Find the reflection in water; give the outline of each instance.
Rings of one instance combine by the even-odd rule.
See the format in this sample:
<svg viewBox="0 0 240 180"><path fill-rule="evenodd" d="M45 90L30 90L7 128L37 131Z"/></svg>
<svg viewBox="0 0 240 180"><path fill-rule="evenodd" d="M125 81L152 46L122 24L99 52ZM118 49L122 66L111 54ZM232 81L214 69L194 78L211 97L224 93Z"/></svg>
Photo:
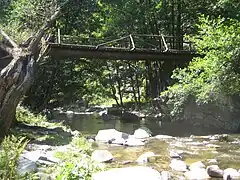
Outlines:
<svg viewBox="0 0 240 180"><path fill-rule="evenodd" d="M98 118L93 115L76 115L70 122L69 120L69 124L72 130L77 130L87 134L95 134L99 131L97 130L106 129L115 129L124 132L129 133L133 133L134 131L135 130L143 125L144 124L140 124L140 121L136 122L124 122L119 119L109 120L104 120L100 118Z"/></svg>
<svg viewBox="0 0 240 180"><path fill-rule="evenodd" d="M61 113L54 118L61 120L66 120L66 123L70 126L72 130L76 130L80 131L85 134L96 134L99 130L104 129L115 129L127 133L131 134L140 127L146 127L150 129L153 135L163 134L175 136L181 136L200 135L204 135L222 133L229 133L220 129L216 129L209 127L208 128L203 125L193 126L187 122L182 121L180 122L164 122L154 119L148 119L142 118L141 120L129 121L123 121L115 117L113 118L101 118L98 114L90 113L89 114L85 113L72 113L70 119L68 114Z"/></svg>

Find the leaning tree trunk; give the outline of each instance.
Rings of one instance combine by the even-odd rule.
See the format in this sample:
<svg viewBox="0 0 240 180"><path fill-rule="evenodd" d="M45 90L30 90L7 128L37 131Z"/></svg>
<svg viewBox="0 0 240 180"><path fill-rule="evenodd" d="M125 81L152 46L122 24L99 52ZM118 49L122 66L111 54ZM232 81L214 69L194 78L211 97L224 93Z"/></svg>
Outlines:
<svg viewBox="0 0 240 180"><path fill-rule="evenodd" d="M26 46L22 46L15 43L5 32L0 29L0 34L5 40L1 43L0 41L0 52L4 52L0 54L0 66L2 61L8 59L10 62L6 67L1 70L0 75L0 137L3 137L8 131L15 117L16 108L18 104L24 95L31 85L34 77L34 68L36 63L45 55L41 41L45 33L51 26L58 16L60 12L59 8L50 19L46 23L36 34L29 42ZM2 55L6 55L5 57L1 56Z"/></svg>

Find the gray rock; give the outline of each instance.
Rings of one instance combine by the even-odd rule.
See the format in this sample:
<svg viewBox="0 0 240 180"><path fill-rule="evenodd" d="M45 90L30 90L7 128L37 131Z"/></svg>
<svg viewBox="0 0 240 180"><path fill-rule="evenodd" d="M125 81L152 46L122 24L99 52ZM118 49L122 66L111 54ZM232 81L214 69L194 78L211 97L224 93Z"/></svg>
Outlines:
<svg viewBox="0 0 240 180"><path fill-rule="evenodd" d="M216 159L208 159L207 163L210 164L214 165L218 163Z"/></svg>
<svg viewBox="0 0 240 180"><path fill-rule="evenodd" d="M113 155L107 150L95 150L92 154L91 159L98 162L109 162L113 160Z"/></svg>
<svg viewBox="0 0 240 180"><path fill-rule="evenodd" d="M185 162L181 161L182 160L172 159L170 165L168 166L170 166L172 170L182 172L186 172L187 170L187 164L186 166Z"/></svg>
<svg viewBox="0 0 240 180"><path fill-rule="evenodd" d="M37 162L39 158L43 155L43 152L41 150L37 150L35 151L25 151L22 156L25 158L26 158L34 162Z"/></svg>
<svg viewBox="0 0 240 180"><path fill-rule="evenodd" d="M36 162L30 160L22 156L19 158L17 170L20 175L24 175L24 174L33 172L37 171L37 167Z"/></svg>
<svg viewBox="0 0 240 180"><path fill-rule="evenodd" d="M120 168L116 168L101 172L94 174L92 180L162 180L161 176L159 172L149 167L146 167L136 166L134 167Z"/></svg>
<svg viewBox="0 0 240 180"><path fill-rule="evenodd" d="M189 167L190 170L192 170L196 168L199 168L197 169L201 168L205 168L206 166L200 161L199 161L192 163Z"/></svg>
<svg viewBox="0 0 240 180"><path fill-rule="evenodd" d="M218 165L211 165L209 166L208 166L206 170L207 170L208 175L211 177L222 178L224 173L224 171L220 169Z"/></svg>
<svg viewBox="0 0 240 180"><path fill-rule="evenodd" d="M141 118L137 116L137 115L130 112L125 111L125 113L124 111L120 119L124 121L132 122L135 121L139 121L140 119Z"/></svg>
<svg viewBox="0 0 240 180"><path fill-rule="evenodd" d="M171 176L169 172L167 171L162 171L161 174L162 180L170 180L171 178Z"/></svg>
<svg viewBox="0 0 240 180"><path fill-rule="evenodd" d="M98 133L95 138L97 140L95 141L109 142L110 140L117 139L122 139L120 138L127 139L129 136L129 134L123 133L118 131L114 129L106 129L104 130L99 130Z"/></svg>
<svg viewBox="0 0 240 180"><path fill-rule="evenodd" d="M122 114L122 109L115 107L108 107L107 110L107 114L117 116L121 116Z"/></svg>
<svg viewBox="0 0 240 180"><path fill-rule="evenodd" d="M135 137L133 138L142 139L151 137L151 132L148 128L144 127L143 127L141 128L140 128L136 130L135 131L133 136Z"/></svg>
<svg viewBox="0 0 240 180"><path fill-rule="evenodd" d="M158 135L154 136L154 138L162 140L163 139L175 139L175 137L167 135Z"/></svg>
<svg viewBox="0 0 240 180"><path fill-rule="evenodd" d="M112 141L112 144L123 145L125 144L125 139L121 138L120 139L116 139Z"/></svg>
<svg viewBox="0 0 240 180"><path fill-rule="evenodd" d="M229 136L226 134L217 134L212 136L208 139L213 140L217 140L222 142L227 141L229 141Z"/></svg>
<svg viewBox="0 0 240 180"><path fill-rule="evenodd" d="M169 152L170 158L181 159L182 159L182 156L177 153L173 151L171 151Z"/></svg>
<svg viewBox="0 0 240 180"><path fill-rule="evenodd" d="M140 164L147 163L149 162L149 158L152 157L154 157L156 155L152 152L147 152L143 154L135 161Z"/></svg>
<svg viewBox="0 0 240 180"><path fill-rule="evenodd" d="M214 144L207 144L206 147L211 148L220 148L221 146Z"/></svg>
<svg viewBox="0 0 240 180"><path fill-rule="evenodd" d="M146 144L140 139L130 138L126 140L125 145L128 146L143 146Z"/></svg>
<svg viewBox="0 0 240 180"><path fill-rule="evenodd" d="M240 174L236 169L230 168L228 168L224 170L223 179L226 180L239 180L240 178Z"/></svg>
<svg viewBox="0 0 240 180"><path fill-rule="evenodd" d="M192 170L184 173L184 174L186 178L186 179L191 180L205 180L210 178L207 173L205 169L201 168L195 168Z"/></svg>

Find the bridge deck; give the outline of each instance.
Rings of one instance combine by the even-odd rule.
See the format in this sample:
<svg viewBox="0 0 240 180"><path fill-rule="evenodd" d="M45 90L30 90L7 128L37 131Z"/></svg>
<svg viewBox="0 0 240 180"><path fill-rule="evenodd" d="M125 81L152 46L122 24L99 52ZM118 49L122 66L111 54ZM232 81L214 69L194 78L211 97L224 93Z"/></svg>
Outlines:
<svg viewBox="0 0 240 180"><path fill-rule="evenodd" d="M96 48L96 46L86 45L64 44L53 43L49 43L49 50L48 54L55 57L59 58L60 57L65 57L88 58L93 58L119 60L155 60L166 61L170 60L183 61L190 61L193 57L198 56L196 53L190 51L178 50L164 52L159 50L147 49L137 49L137 48L133 50L126 48L106 47L102 47Z"/></svg>

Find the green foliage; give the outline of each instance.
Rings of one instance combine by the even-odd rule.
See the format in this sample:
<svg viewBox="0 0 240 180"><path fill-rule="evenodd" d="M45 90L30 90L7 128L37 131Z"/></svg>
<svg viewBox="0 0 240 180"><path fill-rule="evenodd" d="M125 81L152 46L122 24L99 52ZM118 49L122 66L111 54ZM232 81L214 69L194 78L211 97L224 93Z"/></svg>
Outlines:
<svg viewBox="0 0 240 180"><path fill-rule="evenodd" d="M20 122L33 125L37 125L40 126L45 124L43 123L47 123L47 118L44 116L40 114L35 114L33 113L28 109L22 106L18 106L16 112L16 118L18 122Z"/></svg>
<svg viewBox="0 0 240 180"><path fill-rule="evenodd" d="M176 79L177 83L170 87L161 95L170 97L168 103L173 108L172 114L180 113L185 102L191 97L195 99L197 103L202 104L212 102L217 102L220 104L224 101L224 97L239 94L240 90L240 34L240 23L239 21L221 18L214 20L209 20L209 18L201 17L200 22L198 26L199 34L189 38L196 44L197 52L205 56L196 58L190 63L188 67L181 69L176 69L173 74L172 78Z"/></svg>
<svg viewBox="0 0 240 180"><path fill-rule="evenodd" d="M92 145L83 137L74 137L74 138L71 143L71 147L72 146L74 150L71 150L63 152L56 152L55 156L58 158L62 159L64 162L58 167L57 172L58 170L57 180L61 180L65 179L72 180L79 180L77 179L86 180L91 180L92 178L92 174L95 172L102 170L99 165L92 161L90 155L92 151Z"/></svg>
<svg viewBox="0 0 240 180"><path fill-rule="evenodd" d="M86 138L82 137L77 137L73 138L73 139L71 143L72 146L80 150L82 153L90 155L91 154L93 150L92 148L92 144L88 142Z"/></svg>
<svg viewBox="0 0 240 180"><path fill-rule="evenodd" d="M59 180L67 179L68 180L91 180L92 178L92 174L96 172L101 170L101 168L94 162L91 159L88 155L84 155L84 154L80 157L77 158L79 159L76 159L70 162L64 162L61 166L59 170L59 174L58 174L56 179Z"/></svg>
<svg viewBox="0 0 240 180"><path fill-rule="evenodd" d="M0 152L0 177L2 180L13 179L19 179L20 177L18 174L16 167L17 167L18 163L19 157L23 151L28 142L25 138L21 137L22 138L18 138L12 135L11 136L5 137L1 145L2 150Z"/></svg>

